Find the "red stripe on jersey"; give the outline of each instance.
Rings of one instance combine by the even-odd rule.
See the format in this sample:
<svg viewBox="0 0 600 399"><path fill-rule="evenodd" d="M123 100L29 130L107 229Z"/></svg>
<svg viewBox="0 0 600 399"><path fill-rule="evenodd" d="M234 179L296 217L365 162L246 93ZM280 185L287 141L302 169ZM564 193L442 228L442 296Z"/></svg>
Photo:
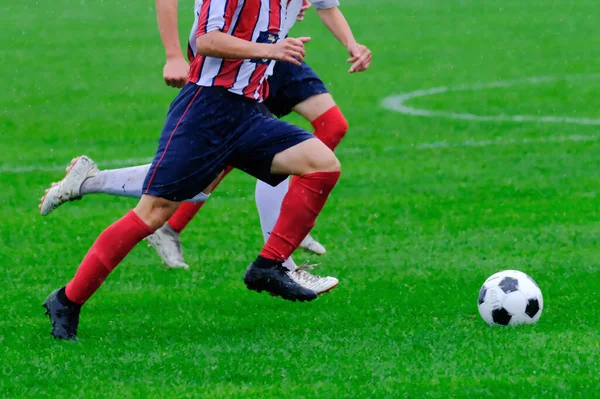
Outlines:
<svg viewBox="0 0 600 399"><path fill-rule="evenodd" d="M196 33L196 38L202 35L207 33L207 27L211 0L204 0L201 6L200 11L198 18L198 29Z"/></svg>
<svg viewBox="0 0 600 399"><path fill-rule="evenodd" d="M270 0L269 18L269 22L268 31L274 33L279 32L281 25L281 0Z"/></svg>
<svg viewBox="0 0 600 399"><path fill-rule="evenodd" d="M238 38L250 41L252 40L252 35L256 25L260 11L261 1L252 0L246 0L239 14L237 24L232 31L232 35ZM244 60L224 60L219 74L214 80L213 85L222 87L231 88L234 84L239 71Z"/></svg>
<svg viewBox="0 0 600 399"><path fill-rule="evenodd" d="M262 100L262 101L266 100L269 96L270 92L270 87L268 83L268 79L265 78L262 85L259 99L257 100Z"/></svg>
<svg viewBox="0 0 600 399"><path fill-rule="evenodd" d="M207 33L207 27L210 11L210 6L211 0L204 0L201 6L198 17L198 28L196 34L196 38ZM201 72L204 64L205 56L197 55L192 61L190 65L190 72L188 82L197 83L200 77Z"/></svg>
<svg viewBox="0 0 600 399"><path fill-rule="evenodd" d="M229 29L233 20L233 17L238 5L238 0L228 0L227 3L225 11L224 20L224 25L222 31L226 33Z"/></svg>
<svg viewBox="0 0 600 399"><path fill-rule="evenodd" d="M281 0L269 0L269 19L268 30L269 32L278 33L281 28ZM253 93L258 89L262 79L269 65L261 64L257 65L257 66L252 74L248 84L243 92L244 96L248 96L252 97ZM263 93L261 91L259 99L261 99Z"/></svg>
<svg viewBox="0 0 600 399"><path fill-rule="evenodd" d="M243 91L243 95L247 97L253 97L253 93L257 90L264 75L269 65L267 64L258 64L252 74L248 84Z"/></svg>
<svg viewBox="0 0 600 399"><path fill-rule="evenodd" d="M195 56L194 51L189 43L188 44L187 50L188 62L190 62L190 64L193 60Z"/></svg>
<svg viewBox="0 0 600 399"><path fill-rule="evenodd" d="M197 83L200 77L200 72L201 74L203 63L204 65L205 56L197 55L192 61L190 65L190 71L189 75L188 82L193 83Z"/></svg>

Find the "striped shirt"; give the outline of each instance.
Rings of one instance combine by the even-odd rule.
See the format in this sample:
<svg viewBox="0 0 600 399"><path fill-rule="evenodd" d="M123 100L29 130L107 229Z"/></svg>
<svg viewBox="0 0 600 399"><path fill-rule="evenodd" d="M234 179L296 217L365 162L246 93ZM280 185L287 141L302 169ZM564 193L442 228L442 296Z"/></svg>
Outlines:
<svg viewBox="0 0 600 399"><path fill-rule="evenodd" d="M302 0L196 0L195 11L196 16L190 39L190 55L192 59L189 81L201 86L217 86L226 88L233 93L260 101L266 98L268 90L266 79L272 72L274 64L273 60L236 60L196 55L196 38L212 31L217 30L245 40L260 43L275 43L286 36L293 24L300 10Z"/></svg>

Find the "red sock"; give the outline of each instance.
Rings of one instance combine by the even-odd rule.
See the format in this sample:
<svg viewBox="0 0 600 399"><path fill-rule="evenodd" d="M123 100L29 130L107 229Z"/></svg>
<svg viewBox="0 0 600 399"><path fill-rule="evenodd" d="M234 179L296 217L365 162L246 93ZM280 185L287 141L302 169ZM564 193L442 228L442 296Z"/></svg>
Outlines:
<svg viewBox="0 0 600 399"><path fill-rule="evenodd" d="M175 231L180 232L188 225L204 204L204 202L194 203L184 202L171 217L168 221L168 223ZM212 189L213 193L216 188L217 188L220 183L229 173L233 168L232 167L228 167L217 181Z"/></svg>
<svg viewBox="0 0 600 399"><path fill-rule="evenodd" d="M320 172L309 174L299 178L295 184L290 186L281 206L280 215L267 241L260 254L264 258L280 261L287 259L311 230L329 195L340 177L340 171L335 172Z"/></svg>
<svg viewBox="0 0 600 399"><path fill-rule="evenodd" d="M204 202L195 203L191 202L183 202L177 210L171 217L168 221L168 223L175 231L180 232L183 230L198 212L204 204Z"/></svg>
<svg viewBox="0 0 600 399"><path fill-rule="evenodd" d="M348 131L348 123L338 106L333 106L328 110L313 121L312 124L315 129L313 133L315 137L319 138L327 147L334 151ZM290 186L298 180L298 176L293 176L291 180Z"/></svg>
<svg viewBox="0 0 600 399"><path fill-rule="evenodd" d="M84 304L100 286L112 271L135 246L139 242L154 231L141 220L133 210L103 231L86 255L79 267L74 277L66 286L66 295L69 300L78 304Z"/></svg>

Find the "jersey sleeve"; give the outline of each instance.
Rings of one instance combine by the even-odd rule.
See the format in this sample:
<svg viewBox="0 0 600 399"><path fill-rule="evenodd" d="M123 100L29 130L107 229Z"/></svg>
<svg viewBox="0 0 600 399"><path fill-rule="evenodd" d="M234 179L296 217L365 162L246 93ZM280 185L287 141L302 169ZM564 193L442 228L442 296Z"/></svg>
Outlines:
<svg viewBox="0 0 600 399"><path fill-rule="evenodd" d="M198 17L198 29L196 35L198 37L215 30L224 31L228 30L233 18L233 14L238 4L238 0L203 0L200 6Z"/></svg>
<svg viewBox="0 0 600 399"><path fill-rule="evenodd" d="M338 0L311 0L311 2L317 10L318 9L327 9L339 6L340 4Z"/></svg>

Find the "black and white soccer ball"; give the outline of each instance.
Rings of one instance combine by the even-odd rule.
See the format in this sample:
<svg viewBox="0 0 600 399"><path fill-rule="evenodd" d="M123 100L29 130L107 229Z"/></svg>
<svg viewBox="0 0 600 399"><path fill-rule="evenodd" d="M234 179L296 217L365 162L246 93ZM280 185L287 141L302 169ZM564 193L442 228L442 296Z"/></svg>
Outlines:
<svg viewBox="0 0 600 399"><path fill-rule="evenodd" d="M481 317L490 325L515 325L536 323L540 318L543 308L543 298L541 290L532 278L523 272L512 270L506 270L494 274L485 281L479 293L478 300L478 306Z"/></svg>

